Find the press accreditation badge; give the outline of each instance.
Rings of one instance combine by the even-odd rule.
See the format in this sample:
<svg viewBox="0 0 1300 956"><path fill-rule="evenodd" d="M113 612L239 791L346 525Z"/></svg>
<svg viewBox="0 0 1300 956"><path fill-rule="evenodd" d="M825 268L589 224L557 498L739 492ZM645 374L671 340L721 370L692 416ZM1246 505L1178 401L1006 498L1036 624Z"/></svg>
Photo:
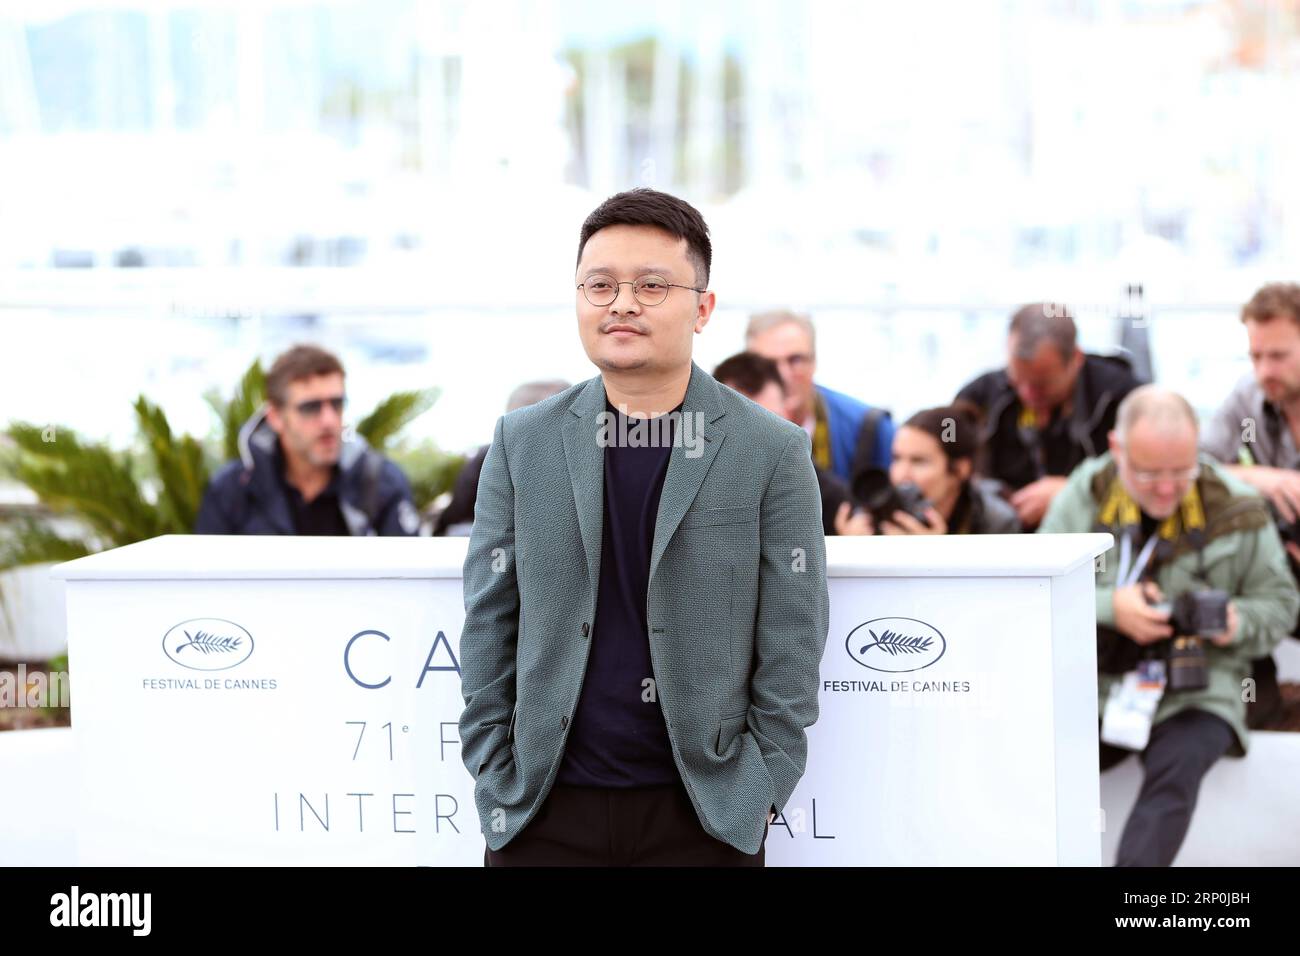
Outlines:
<svg viewBox="0 0 1300 956"><path fill-rule="evenodd" d="M1159 659L1141 661L1136 670L1125 673L1120 681L1112 685L1103 714L1101 740L1107 744L1136 751L1144 750L1148 742L1155 712L1166 687L1167 680L1165 662Z"/></svg>

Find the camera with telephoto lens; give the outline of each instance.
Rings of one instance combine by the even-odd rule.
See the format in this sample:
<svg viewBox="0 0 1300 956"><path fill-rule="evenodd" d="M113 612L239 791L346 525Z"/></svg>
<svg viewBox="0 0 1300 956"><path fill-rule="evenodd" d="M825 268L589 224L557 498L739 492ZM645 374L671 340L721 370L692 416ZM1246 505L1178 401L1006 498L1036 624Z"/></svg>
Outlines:
<svg viewBox="0 0 1300 956"><path fill-rule="evenodd" d="M932 506L918 486L911 482L903 482L896 486L891 483L886 472L874 468L866 471L858 477L853 489L854 496L870 513L876 534L883 533L881 529L883 522L893 520L894 511L904 511L928 527L929 522L925 514Z"/></svg>
<svg viewBox="0 0 1300 956"><path fill-rule="evenodd" d="M1168 664L1168 689L1172 691L1202 690L1208 686L1208 669L1204 639L1227 630L1228 594L1220 589L1202 589L1181 594L1169 605L1155 605L1160 609L1168 611L1175 636L1169 643Z"/></svg>

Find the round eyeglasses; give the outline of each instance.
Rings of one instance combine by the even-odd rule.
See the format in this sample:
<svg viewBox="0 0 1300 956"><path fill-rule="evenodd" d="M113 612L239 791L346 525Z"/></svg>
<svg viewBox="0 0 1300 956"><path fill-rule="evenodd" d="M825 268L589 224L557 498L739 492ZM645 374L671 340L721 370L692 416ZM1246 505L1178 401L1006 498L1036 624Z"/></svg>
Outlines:
<svg viewBox="0 0 1300 956"><path fill-rule="evenodd" d="M612 304L617 299L619 287L624 284L632 285L634 298L642 305L651 306L661 304L666 298L671 288L681 288L701 293L707 290L668 282L664 277L652 274L639 277L637 280L620 282L613 277L605 274L593 274L577 286L593 306L602 307Z"/></svg>
<svg viewBox="0 0 1300 956"><path fill-rule="evenodd" d="M1200 476L1200 465L1187 469L1177 469L1164 472L1133 469L1131 473L1135 482L1142 485L1152 485L1156 483L1163 477L1168 476L1169 480L1176 483L1187 483L1195 481Z"/></svg>

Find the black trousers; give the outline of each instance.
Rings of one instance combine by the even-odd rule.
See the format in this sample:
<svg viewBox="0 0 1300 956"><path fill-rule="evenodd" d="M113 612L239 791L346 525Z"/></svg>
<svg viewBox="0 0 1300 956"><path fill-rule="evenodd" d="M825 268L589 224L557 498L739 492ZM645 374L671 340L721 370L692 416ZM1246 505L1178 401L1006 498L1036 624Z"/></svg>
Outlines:
<svg viewBox="0 0 1300 956"><path fill-rule="evenodd" d="M1117 854L1116 866L1166 867L1171 865L1183 842L1196 804L1201 781L1210 768L1228 749L1235 738L1232 727L1220 718L1205 711L1192 709L1178 713L1153 726L1147 746L1141 753L1144 769L1144 779L1138 799L1125 824ZM1134 752L1100 742L1100 768L1104 771Z"/></svg>
<svg viewBox="0 0 1300 956"><path fill-rule="evenodd" d="M670 785L636 788L603 788L554 784L534 818L502 850L485 849L484 866L764 866L765 844L755 855L748 855L704 831L682 782Z"/></svg>
<svg viewBox="0 0 1300 956"><path fill-rule="evenodd" d="M1246 723L1248 728L1255 729L1265 726L1281 716L1283 707L1275 660L1271 655L1253 660L1251 676L1255 683L1255 699L1247 703Z"/></svg>

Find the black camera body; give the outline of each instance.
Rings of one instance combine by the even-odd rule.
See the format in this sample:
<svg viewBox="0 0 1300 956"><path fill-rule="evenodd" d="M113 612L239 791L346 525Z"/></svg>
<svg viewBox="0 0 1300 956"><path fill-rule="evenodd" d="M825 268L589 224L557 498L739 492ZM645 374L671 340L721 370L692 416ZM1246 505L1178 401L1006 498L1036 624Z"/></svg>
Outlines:
<svg viewBox="0 0 1300 956"><path fill-rule="evenodd" d="M854 495L870 513L876 533L880 535L883 522L891 520L895 511L902 511L914 517L924 525L929 526L926 513L932 506L918 486L910 482L903 482L896 486L890 482L887 473L880 469L871 469L860 476L853 489Z"/></svg>
<svg viewBox="0 0 1300 956"><path fill-rule="evenodd" d="M1208 637L1227 630L1227 607L1229 598L1226 592L1218 589L1203 589L1181 593L1173 603L1171 611L1171 623L1177 635Z"/></svg>
<svg viewBox="0 0 1300 956"><path fill-rule="evenodd" d="M1165 656L1167 664L1167 690L1173 692L1203 690L1208 686L1208 664L1204 640L1227 629L1227 610L1229 595L1220 589L1204 588L1182 593L1173 601L1153 604L1155 608L1168 612L1174 635L1170 642L1142 647L1113 627L1097 624L1098 668L1101 673L1122 674L1137 667L1142 660L1154 656Z"/></svg>
<svg viewBox="0 0 1300 956"><path fill-rule="evenodd" d="M1208 667L1204 639L1227 630L1227 607L1229 598L1226 592L1218 589L1203 589L1181 593L1173 602L1170 611L1170 619L1175 635L1170 642L1168 654L1168 690L1173 691L1203 690L1208 686Z"/></svg>
<svg viewBox="0 0 1300 956"><path fill-rule="evenodd" d="M867 510L871 512L871 523L875 525L876 533L880 533L880 525L893 519L893 511L904 511L923 524L929 525L931 521L926 518L926 513L932 506L918 487L909 481L905 481L900 485L887 485L870 501L866 501Z"/></svg>

